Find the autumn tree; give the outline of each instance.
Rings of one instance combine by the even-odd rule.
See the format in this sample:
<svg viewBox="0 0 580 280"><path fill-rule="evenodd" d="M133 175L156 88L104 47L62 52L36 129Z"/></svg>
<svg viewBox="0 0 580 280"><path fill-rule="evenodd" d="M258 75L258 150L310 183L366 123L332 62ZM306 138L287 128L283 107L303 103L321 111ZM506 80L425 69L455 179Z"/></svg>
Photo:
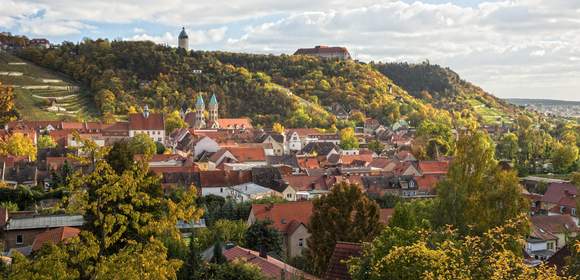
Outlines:
<svg viewBox="0 0 580 280"><path fill-rule="evenodd" d="M527 265L519 254L510 250L511 244L524 242L523 237L516 233L526 222L523 214L508 221L504 225L489 229L482 235L472 235L463 237L452 229L422 233L416 231L389 227L368 246L364 247L362 256L348 261L350 274L354 280L405 279L506 279L559 279L554 268L548 268L544 266L531 267Z"/></svg>
<svg viewBox="0 0 580 280"><path fill-rule="evenodd" d="M149 157L156 154L157 150L157 147L154 141L146 134L139 133L141 134L137 134L129 140L128 144L131 151L134 154L144 155L145 157Z"/></svg>
<svg viewBox="0 0 580 280"><path fill-rule="evenodd" d="M518 142L518 138L516 134L510 132L503 135L497 146L497 153L500 159L514 160L517 159L518 154L519 150Z"/></svg>
<svg viewBox="0 0 580 280"><path fill-rule="evenodd" d="M0 125L4 124L10 121L14 120L18 117L18 113L16 110L14 93L12 87L5 86L4 87L0 81Z"/></svg>
<svg viewBox="0 0 580 280"><path fill-rule="evenodd" d="M358 149L359 145L358 139L355 134L354 129L350 127L346 128L345 128L340 131L340 147L343 149L347 150L354 149Z"/></svg>
<svg viewBox="0 0 580 280"><path fill-rule="evenodd" d="M437 186L436 217L435 222L438 226L451 225L457 228L462 235L470 232L481 234L492 228L496 227L526 211L528 204L521 194L521 188L517 175L514 171L501 169L494 157L494 146L488 135L481 130L464 132L460 137L454 159L451 164L447 177ZM526 228L521 228L520 234L527 234Z"/></svg>
<svg viewBox="0 0 580 280"><path fill-rule="evenodd" d="M37 148L40 149L52 148L56 147L57 144L56 143L52 137L48 135L42 135L38 137L37 142Z"/></svg>
<svg viewBox="0 0 580 280"><path fill-rule="evenodd" d="M276 133L283 134L285 131L285 129L283 125L277 122L273 124L272 131Z"/></svg>
<svg viewBox="0 0 580 280"><path fill-rule="evenodd" d="M557 142L554 147L552 153L552 163L554 168L557 172L564 173L569 172L571 167L575 164L578 159L579 154L579 150L574 140L574 143L565 143Z"/></svg>
<svg viewBox="0 0 580 280"><path fill-rule="evenodd" d="M4 142L0 142L0 155L26 156L32 161L36 160L37 149L32 140L28 137L21 133L14 133Z"/></svg>
<svg viewBox="0 0 580 280"><path fill-rule="evenodd" d="M182 119L180 114L179 111L175 110L169 114L166 114L165 119L165 127L166 131L164 131L168 134L172 133L175 129L182 128L187 128L187 123Z"/></svg>
<svg viewBox="0 0 580 280"><path fill-rule="evenodd" d="M330 193L320 198L313 201L313 212L309 223L307 227L311 235L307 240L308 248L307 255L311 260L314 272L319 275L323 273L326 269L330 258L335 246L338 241L349 242L357 242L370 241L380 232L381 228L379 221L379 208L377 204L366 196L356 184L341 183L334 186Z"/></svg>

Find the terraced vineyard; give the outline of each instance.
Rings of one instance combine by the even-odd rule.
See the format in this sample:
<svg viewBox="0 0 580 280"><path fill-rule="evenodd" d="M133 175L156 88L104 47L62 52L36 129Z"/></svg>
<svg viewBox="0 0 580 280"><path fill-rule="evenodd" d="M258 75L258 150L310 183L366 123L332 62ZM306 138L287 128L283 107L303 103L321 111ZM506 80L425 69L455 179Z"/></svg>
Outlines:
<svg viewBox="0 0 580 280"><path fill-rule="evenodd" d="M88 92L69 80L65 77L43 68L22 60L6 53L0 52L0 81L4 84L13 85L16 98L16 106L23 119L30 120L80 119L93 119L99 115Z"/></svg>

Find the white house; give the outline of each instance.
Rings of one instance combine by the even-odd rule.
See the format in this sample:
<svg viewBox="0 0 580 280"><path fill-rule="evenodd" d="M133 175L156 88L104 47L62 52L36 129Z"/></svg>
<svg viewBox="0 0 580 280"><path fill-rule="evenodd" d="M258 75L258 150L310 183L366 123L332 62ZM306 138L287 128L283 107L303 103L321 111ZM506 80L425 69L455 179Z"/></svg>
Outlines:
<svg viewBox="0 0 580 280"><path fill-rule="evenodd" d="M148 107L145 105L143 113L137 113L129 114L128 118L129 120L129 137L133 137L138 134L146 134L156 142L165 143L165 130L164 115L161 113L150 113Z"/></svg>

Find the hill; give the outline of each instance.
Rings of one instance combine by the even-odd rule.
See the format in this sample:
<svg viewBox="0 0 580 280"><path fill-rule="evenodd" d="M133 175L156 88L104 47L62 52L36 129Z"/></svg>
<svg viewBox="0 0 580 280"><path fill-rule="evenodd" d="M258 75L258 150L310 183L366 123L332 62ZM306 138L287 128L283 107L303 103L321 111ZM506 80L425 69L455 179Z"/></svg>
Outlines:
<svg viewBox="0 0 580 280"><path fill-rule="evenodd" d="M377 70L393 79L394 82L398 84L406 90L413 96L431 104L439 109L461 111L467 109L476 113L481 122L485 124L506 123L512 123L513 117L518 111L517 107L486 92L478 86L464 80L455 72L448 68L444 68L440 66L425 62L420 64L398 63L371 63Z"/></svg>
<svg viewBox="0 0 580 280"><path fill-rule="evenodd" d="M79 85L66 77L38 66L6 53L0 51L0 83L7 85L11 85L14 89L16 107L23 119L36 120L77 119L77 118L88 119L98 116L93 100L88 92Z"/></svg>

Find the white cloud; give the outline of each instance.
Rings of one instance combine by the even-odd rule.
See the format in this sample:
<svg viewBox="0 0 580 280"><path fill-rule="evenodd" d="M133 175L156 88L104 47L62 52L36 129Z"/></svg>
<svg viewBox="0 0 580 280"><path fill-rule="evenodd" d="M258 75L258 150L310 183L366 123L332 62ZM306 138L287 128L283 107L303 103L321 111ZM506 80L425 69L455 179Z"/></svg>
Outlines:
<svg viewBox="0 0 580 280"><path fill-rule="evenodd" d="M84 31L102 23L147 23L147 32L141 28L134 28L129 40L147 40L175 45L179 26L189 26L190 45L205 48L268 53L292 53L296 48L321 44L347 46L356 59L418 62L426 59L452 68L468 79L501 96L524 94L530 96L542 97L545 87L552 87L551 93L560 93L560 97L574 97L580 88L577 84L580 52L580 1L568 0L484 0L470 7L452 4L430 4L420 0L407 1L391 0L336 0L322 1L300 0L291 1L247 0L189 1L177 0L127 0L107 1L85 0L0 0L0 25L31 34L59 36L66 34L85 34ZM160 27L155 35L149 25ZM176 32L165 33L168 28Z"/></svg>

